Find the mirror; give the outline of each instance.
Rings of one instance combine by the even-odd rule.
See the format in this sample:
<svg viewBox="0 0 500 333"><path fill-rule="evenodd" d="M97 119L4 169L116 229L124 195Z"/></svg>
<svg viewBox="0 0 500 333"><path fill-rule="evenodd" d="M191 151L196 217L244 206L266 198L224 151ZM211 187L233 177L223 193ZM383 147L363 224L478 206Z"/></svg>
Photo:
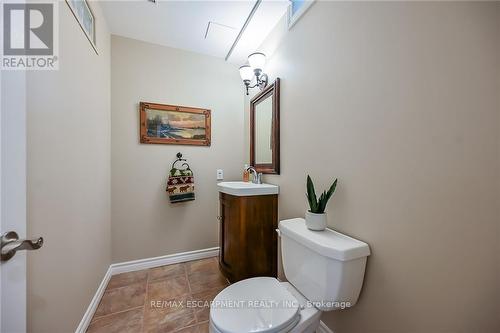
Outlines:
<svg viewBox="0 0 500 333"><path fill-rule="evenodd" d="M274 82L253 98L250 102L250 163L257 171L266 174L279 174L279 93L280 79L278 78Z"/></svg>

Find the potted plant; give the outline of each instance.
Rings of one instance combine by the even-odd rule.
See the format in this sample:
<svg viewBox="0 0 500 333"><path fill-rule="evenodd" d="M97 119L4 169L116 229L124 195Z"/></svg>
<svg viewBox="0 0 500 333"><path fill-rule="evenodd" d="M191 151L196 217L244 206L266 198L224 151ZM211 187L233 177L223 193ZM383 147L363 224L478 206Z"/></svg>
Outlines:
<svg viewBox="0 0 500 333"><path fill-rule="evenodd" d="M307 194L306 194L309 204L310 210L306 211L305 217L306 225L310 230L321 231L325 229L327 224L327 216L325 212L326 206L329 200L335 191L337 183L337 178L330 187L328 191L323 191L318 200L316 195L314 185L310 176L308 174L307 179Z"/></svg>

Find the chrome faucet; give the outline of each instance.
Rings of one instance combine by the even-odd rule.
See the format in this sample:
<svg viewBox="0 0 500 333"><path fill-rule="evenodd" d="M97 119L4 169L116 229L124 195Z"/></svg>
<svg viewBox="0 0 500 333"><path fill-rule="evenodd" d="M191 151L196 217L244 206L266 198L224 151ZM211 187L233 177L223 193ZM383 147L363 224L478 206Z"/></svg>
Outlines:
<svg viewBox="0 0 500 333"><path fill-rule="evenodd" d="M250 166L245 169L253 174L252 183L257 184L262 184L262 173L258 173L253 166Z"/></svg>

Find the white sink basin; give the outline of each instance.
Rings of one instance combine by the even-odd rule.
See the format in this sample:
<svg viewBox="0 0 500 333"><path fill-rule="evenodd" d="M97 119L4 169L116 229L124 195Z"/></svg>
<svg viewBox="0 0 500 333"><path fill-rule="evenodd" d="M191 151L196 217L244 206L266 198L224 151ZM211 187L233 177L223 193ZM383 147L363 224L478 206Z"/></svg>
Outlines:
<svg viewBox="0 0 500 333"><path fill-rule="evenodd" d="M218 188L220 192L236 196L249 196L266 195L279 194L279 186L270 184L256 184L249 182L235 181L233 182L221 182L217 184Z"/></svg>

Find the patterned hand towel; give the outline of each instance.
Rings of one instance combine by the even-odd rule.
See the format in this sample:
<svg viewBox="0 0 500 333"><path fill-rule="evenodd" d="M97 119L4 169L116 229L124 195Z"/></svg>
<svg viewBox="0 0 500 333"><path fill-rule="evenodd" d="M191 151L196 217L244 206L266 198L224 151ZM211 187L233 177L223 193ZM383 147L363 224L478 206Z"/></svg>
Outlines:
<svg viewBox="0 0 500 333"><path fill-rule="evenodd" d="M171 168L167 183L167 191L170 199L170 203L174 203L195 200L194 185L194 179L192 171L188 168L184 170L182 170L175 168Z"/></svg>

